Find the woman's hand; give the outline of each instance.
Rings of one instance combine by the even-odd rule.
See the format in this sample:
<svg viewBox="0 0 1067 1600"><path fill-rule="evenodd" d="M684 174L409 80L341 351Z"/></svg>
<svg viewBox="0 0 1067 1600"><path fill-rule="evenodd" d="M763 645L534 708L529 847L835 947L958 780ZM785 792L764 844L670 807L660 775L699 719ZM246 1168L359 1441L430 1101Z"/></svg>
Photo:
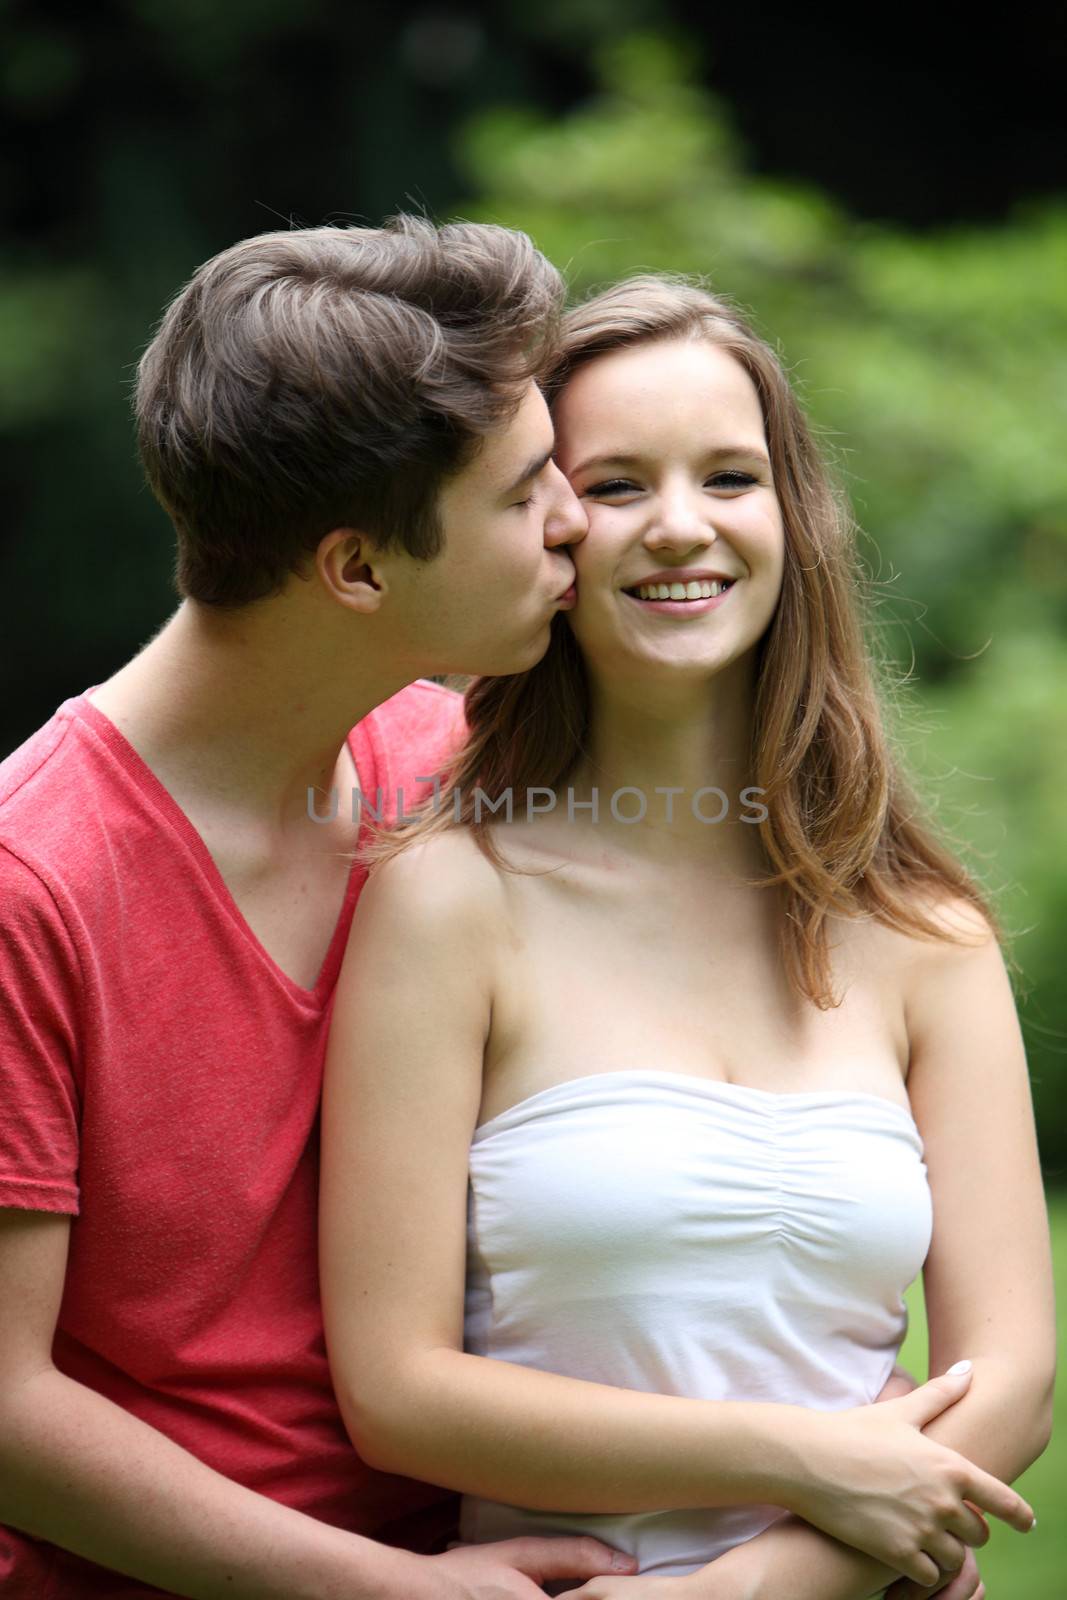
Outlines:
<svg viewBox="0 0 1067 1600"><path fill-rule="evenodd" d="M942 1600L985 1600L985 1590L973 1550L968 1548L965 1554L964 1565L957 1574L946 1576L941 1584L933 1589L918 1585L907 1579L899 1579L886 1590L884 1600L920 1600L924 1596L939 1594ZM892 1400L913 1392L918 1386L917 1380L901 1366L896 1365L874 1403Z"/></svg>
<svg viewBox="0 0 1067 1600"><path fill-rule="evenodd" d="M917 1585L907 1579L896 1580L885 1592L884 1600L922 1600L926 1596L936 1595L942 1600L985 1600L986 1592L973 1551L967 1549L964 1565L958 1573L944 1578L942 1584L933 1588Z"/></svg>
<svg viewBox="0 0 1067 1600"><path fill-rule="evenodd" d="M1028 1531L1034 1520L1030 1507L1016 1492L957 1453L923 1436L921 1428L967 1392L972 1373L946 1374L901 1398L837 1413L813 1413L801 1481L789 1508L812 1524L929 1589L946 1574L962 1570L967 1546L984 1545L989 1534L980 1509L996 1515L1020 1531Z"/></svg>

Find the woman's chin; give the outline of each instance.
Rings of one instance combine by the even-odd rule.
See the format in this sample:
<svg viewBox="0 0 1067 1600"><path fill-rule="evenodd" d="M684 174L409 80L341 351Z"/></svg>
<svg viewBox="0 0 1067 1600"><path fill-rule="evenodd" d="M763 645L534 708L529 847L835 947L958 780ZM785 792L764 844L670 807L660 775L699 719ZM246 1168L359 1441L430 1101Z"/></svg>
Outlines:
<svg viewBox="0 0 1067 1600"><path fill-rule="evenodd" d="M631 649L613 654L610 661L585 658L587 667L593 677L599 677L608 682L624 677L637 680L646 685L661 684L666 688L709 682L737 661L737 651L725 651L720 647L713 650L700 651L652 652Z"/></svg>

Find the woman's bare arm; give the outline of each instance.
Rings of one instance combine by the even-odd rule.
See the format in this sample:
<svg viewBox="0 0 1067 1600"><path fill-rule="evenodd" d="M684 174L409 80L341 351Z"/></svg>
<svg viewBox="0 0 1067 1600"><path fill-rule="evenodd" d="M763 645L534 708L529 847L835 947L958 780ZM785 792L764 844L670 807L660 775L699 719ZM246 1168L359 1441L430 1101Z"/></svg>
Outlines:
<svg viewBox="0 0 1067 1600"><path fill-rule="evenodd" d="M982 941L973 948L939 947L936 959L917 964L907 995L911 1064L907 1087L923 1141L934 1205L935 1228L923 1275L932 1371L940 1371L960 1348L974 1361L975 1378L965 1403L933 1422L926 1431L1001 1476L1014 1479L1045 1450L1050 1436L1056 1357L1051 1251L1024 1047L1008 975L997 942L976 913L958 908L944 915Z"/></svg>

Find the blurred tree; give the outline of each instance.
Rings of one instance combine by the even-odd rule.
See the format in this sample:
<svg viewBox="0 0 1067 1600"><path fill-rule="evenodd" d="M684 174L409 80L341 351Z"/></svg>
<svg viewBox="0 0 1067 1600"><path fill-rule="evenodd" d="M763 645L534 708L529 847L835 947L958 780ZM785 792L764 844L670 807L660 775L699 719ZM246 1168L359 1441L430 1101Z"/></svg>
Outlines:
<svg viewBox="0 0 1067 1600"><path fill-rule="evenodd" d="M490 101L536 105L542 118L579 106L594 87L592 46L675 21L714 44L698 63L704 79L729 96L759 163L822 174L866 217L892 212L918 221L1002 207L1020 172L1031 187L1055 182L1052 98L1040 91L1058 72L1055 38L1029 61L1025 81L1001 72L995 37L982 29L961 35L954 16L926 13L922 22L923 52L904 23L884 31L873 50L855 30L763 0L742 11L709 13L697 0L546 0L537 8L500 4L500 0L416 0L386 9L359 0L239 0L221 9L205 0L2 0L0 4L0 191L5 205L8 247L0 265L0 461L8 489L0 594L14 597L3 620L9 677L20 687L0 704L0 749L33 728L71 687L107 675L144 637L170 605L169 530L139 485L126 412L126 383L161 306L200 261L238 237L292 220L373 219L403 206L448 212L461 188L451 128ZM734 207L748 218L755 249L779 246L786 272L803 261L815 195L760 184L763 221L752 216L752 205ZM687 221L693 259L718 274L725 217ZM601 236L618 231L610 197L617 194L623 217L634 208L625 164L591 208ZM674 128L707 139L696 85L675 81ZM630 133L654 167L661 121ZM734 123L719 111L713 119L727 156ZM689 95L688 132L676 126L680 95ZM664 246L670 248L670 216L659 206ZM774 327L777 301L759 302ZM676 210L692 209L675 183ZM996 82L995 116L985 86Z"/></svg>
<svg viewBox="0 0 1067 1600"><path fill-rule="evenodd" d="M392 8L334 0L99 0L88 8L69 0L3 0L0 4L0 186L9 227L0 276L0 462L8 492L0 571L5 666L11 688L0 704L0 749L9 749L44 719L65 695L112 672L171 610L171 530L140 482L126 403L136 361L163 306L199 263L235 239L274 227L337 220L375 220L400 208L444 212L460 187L447 130L492 96L517 97L559 110L588 89L580 12L555 6L558 34L548 16L515 8L484 20L477 7L428 4ZM652 0L612 0L617 26L652 14Z"/></svg>
<svg viewBox="0 0 1067 1600"><path fill-rule="evenodd" d="M487 216L524 227L569 270L577 289L647 266L700 273L756 310L758 324L779 344L867 529L863 549L878 582L877 632L886 656L918 675L911 692L924 720L912 746L943 820L968 844L979 873L1002 897L1032 993L1024 1012L1049 1171L1067 1175L1067 999L1061 983L1067 854L1061 803L1067 469L1060 443L1067 377L1067 210L1059 199L1017 207L1003 225L928 228L934 217L998 214L1021 167L1028 183L1054 183L1040 74L1057 71L1051 39L1016 87L1002 73L994 103L958 57L958 19L946 12L957 78L931 77L906 28L891 29L875 52L819 19L761 5L711 18L695 0L547 0L533 8L444 0L387 8L336 0L135 0L0 0L0 187L9 223L0 276L0 452L9 495L0 566L8 692L0 706L0 748L11 748L65 696L110 673L170 611L170 532L136 470L125 395L137 357L163 304L200 261L238 237L289 222L377 218L403 206ZM821 170L850 204L766 171ZM1004 117L1013 91L1033 101L1029 119ZM893 213L928 227L922 235L870 219ZM928 14L922 37L937 44L938 17Z"/></svg>

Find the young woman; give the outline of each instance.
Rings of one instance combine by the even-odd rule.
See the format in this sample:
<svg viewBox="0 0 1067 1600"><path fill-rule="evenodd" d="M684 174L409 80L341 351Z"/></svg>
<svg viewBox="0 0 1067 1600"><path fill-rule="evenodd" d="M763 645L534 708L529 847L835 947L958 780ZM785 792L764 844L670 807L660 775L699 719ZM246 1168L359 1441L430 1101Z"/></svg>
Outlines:
<svg viewBox="0 0 1067 1600"><path fill-rule="evenodd" d="M1028 1530L1032 1510L1007 1486L1046 1446L1054 1356L1049 1249L1024 1055L995 920L976 885L925 824L892 750L862 632L851 531L776 358L730 305L680 281L638 278L573 311L553 389L559 464L589 512L589 534L575 550L577 599L537 668L468 688L469 741L432 817L394 839L364 892L333 1017L323 1125L323 1292L336 1386L354 1443L373 1465L462 1490L464 1539L583 1530L637 1555L641 1576L591 1582L586 1597L859 1600L901 1575L960 1600L983 1594L971 1549L988 1537L982 1511ZM923 1267L934 1373L972 1366L904 1395L892 1375L906 1320L901 1292ZM537 475L512 495L517 520L545 489Z"/></svg>

